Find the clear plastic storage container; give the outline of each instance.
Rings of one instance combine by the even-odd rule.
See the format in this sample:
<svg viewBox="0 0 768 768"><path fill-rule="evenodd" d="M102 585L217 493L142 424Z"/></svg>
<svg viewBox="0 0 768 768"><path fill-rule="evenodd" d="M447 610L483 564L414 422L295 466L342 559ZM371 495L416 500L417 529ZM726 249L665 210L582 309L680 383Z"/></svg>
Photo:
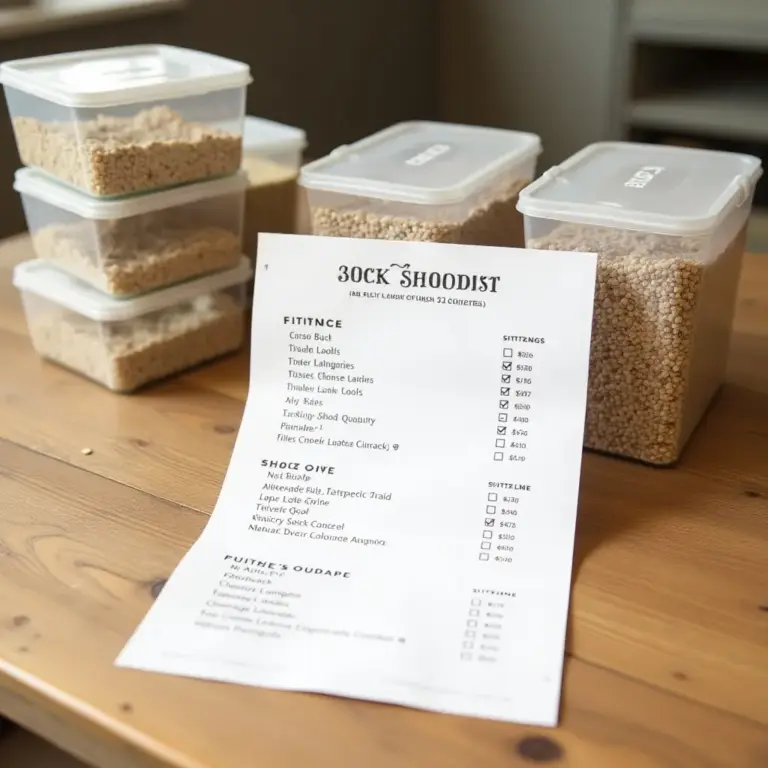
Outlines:
<svg viewBox="0 0 768 768"><path fill-rule="evenodd" d="M521 193L518 208L525 216L526 247L550 250L596 252L598 260L585 440L586 447L658 465L673 465L724 379L733 314L747 226L755 186L762 172L759 159L751 156L703 150L628 143L599 143L588 147L546 173Z"/></svg>
<svg viewBox="0 0 768 768"><path fill-rule="evenodd" d="M491 128L428 122L408 122L395 125L354 144L338 148L326 157L304 166L299 183L306 189L313 233L319 235L506 246L523 246L522 218L516 212L517 194L533 178L541 146L539 138L532 134Z"/></svg>
<svg viewBox="0 0 768 768"><path fill-rule="evenodd" d="M237 266L242 254L242 230L244 199L247 180L244 171L232 176L119 200L100 200L63 185L34 168L17 170L14 187L20 193L34 247L38 256L109 294L123 297L142 293L208 273Z"/></svg>
<svg viewBox="0 0 768 768"><path fill-rule="evenodd" d="M22 163L41 169L93 196L120 196L235 173L241 164L245 90L251 79L248 65L204 53L162 45L143 45L61 54L6 62L0 65L0 81L4 86Z"/></svg>
<svg viewBox="0 0 768 768"><path fill-rule="evenodd" d="M245 253L255 258L258 232L284 233L289 234L296 230L297 216L297 179L306 145L306 133L301 129L257 117L247 116L244 124L242 165L248 176L248 191L246 197L245 230Z"/></svg>
<svg viewBox="0 0 768 768"><path fill-rule="evenodd" d="M244 308L246 284L252 276L251 264L244 256L236 268L135 298L122 300L107 296L41 260L22 262L14 270L14 284L21 292L30 335L35 348L40 355L86 376L115 391L130 392L142 386L240 348L244 335Z"/></svg>

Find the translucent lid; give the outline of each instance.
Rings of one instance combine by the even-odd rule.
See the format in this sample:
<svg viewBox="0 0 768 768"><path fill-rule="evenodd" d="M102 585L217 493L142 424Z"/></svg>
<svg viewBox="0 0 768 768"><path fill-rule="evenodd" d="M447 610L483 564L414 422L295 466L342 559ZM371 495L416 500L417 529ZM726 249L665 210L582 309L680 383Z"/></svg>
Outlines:
<svg viewBox="0 0 768 768"><path fill-rule="evenodd" d="M724 152L659 145L615 142L593 144L578 152L561 165L549 170L520 193L517 208L525 215L562 221L677 235L701 234L715 229L729 212L747 201L762 173L760 160L752 156Z"/></svg>
<svg viewBox="0 0 768 768"><path fill-rule="evenodd" d="M95 108L192 96L225 89L246 86L251 80L249 67L245 64L202 52L164 45L138 45L60 54L11 61L0 64L0 82L57 104L75 107Z"/></svg>
<svg viewBox="0 0 768 768"><path fill-rule="evenodd" d="M243 136L243 151L269 155L291 150L302 151L307 146L306 133L302 129L254 116L246 116L244 121Z"/></svg>
<svg viewBox="0 0 768 768"><path fill-rule="evenodd" d="M29 167L15 171L14 190L87 219L98 220L111 220L122 219L201 201L222 195L244 192L248 185L247 173L243 170L232 176L181 186L152 193L116 199L103 199L95 198L57 181L52 177L36 169Z"/></svg>
<svg viewBox="0 0 768 768"><path fill-rule="evenodd" d="M465 199L499 173L534 159L541 151L540 139L534 134L491 128L432 122L405 122L390 127L354 144L340 147L327 156L303 167L301 174L301 184L306 187L382 199L432 204L459 202Z"/></svg>
<svg viewBox="0 0 768 768"><path fill-rule="evenodd" d="M249 258L243 257L236 267L129 299L120 299L112 297L38 259L21 262L14 268L13 284L19 290L35 294L70 310L84 317L100 322L113 322L129 320L191 300L201 295L222 290L244 283L250 279L253 274Z"/></svg>

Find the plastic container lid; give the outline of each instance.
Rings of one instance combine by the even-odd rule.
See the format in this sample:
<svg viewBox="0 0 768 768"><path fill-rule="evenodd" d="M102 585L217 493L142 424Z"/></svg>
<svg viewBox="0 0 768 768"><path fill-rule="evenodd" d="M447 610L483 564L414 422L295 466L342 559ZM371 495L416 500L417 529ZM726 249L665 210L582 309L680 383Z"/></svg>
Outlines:
<svg viewBox="0 0 768 768"><path fill-rule="evenodd" d="M21 194L27 195L87 219L98 220L117 220L193 203L223 195L244 192L248 185L248 176L243 170L231 176L168 189L157 192L116 199L103 199L95 198L57 181L46 173L30 167L15 171L14 189Z"/></svg>
<svg viewBox="0 0 768 768"><path fill-rule="evenodd" d="M520 193L517 208L525 216L672 235L695 235L712 231L733 210L747 201L762 173L761 160L752 156L725 152L648 144L614 142L593 144L578 152L561 165L550 169Z"/></svg>
<svg viewBox="0 0 768 768"><path fill-rule="evenodd" d="M191 300L198 296L232 287L248 281L254 273L248 257L242 257L237 267L129 299L114 298L38 259L21 262L14 268L13 283L18 290L35 294L89 319L100 322L113 322L129 320Z"/></svg>
<svg viewBox="0 0 768 768"><path fill-rule="evenodd" d="M164 45L138 45L77 52L9 61L0 65L0 83L15 88L59 105L74 107L97 108L194 96L220 90L247 86L251 81L250 70L247 64L201 52Z"/></svg>
<svg viewBox="0 0 768 768"><path fill-rule="evenodd" d="M268 155L291 151L303 151L307 145L306 134L304 130L277 122L253 116L246 116L244 120L243 135L243 151Z"/></svg>
<svg viewBox="0 0 768 768"><path fill-rule="evenodd" d="M340 147L327 156L304 166L301 173L301 185L307 188L389 200L430 204L454 203L464 200L500 172L537 157L541 150L540 138L534 134L491 128L432 122L406 122L397 124L351 145Z"/></svg>

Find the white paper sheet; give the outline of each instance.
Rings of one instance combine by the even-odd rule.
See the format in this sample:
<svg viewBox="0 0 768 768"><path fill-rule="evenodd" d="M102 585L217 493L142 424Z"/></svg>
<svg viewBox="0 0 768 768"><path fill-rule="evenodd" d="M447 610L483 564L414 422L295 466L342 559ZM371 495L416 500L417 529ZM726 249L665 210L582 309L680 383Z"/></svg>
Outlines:
<svg viewBox="0 0 768 768"><path fill-rule="evenodd" d="M275 688L321 692L467 715L545 725L557 723L581 460L596 259L595 255L383 241L271 235L261 237L254 301L250 392L234 452L213 517L119 657L119 666Z"/></svg>

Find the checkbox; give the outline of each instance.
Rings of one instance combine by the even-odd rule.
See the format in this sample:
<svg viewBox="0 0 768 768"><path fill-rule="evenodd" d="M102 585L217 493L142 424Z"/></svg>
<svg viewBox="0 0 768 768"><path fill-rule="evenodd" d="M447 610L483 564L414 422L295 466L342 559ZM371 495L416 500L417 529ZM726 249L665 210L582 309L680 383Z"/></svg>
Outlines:
<svg viewBox="0 0 768 768"><path fill-rule="evenodd" d="M466 630L465 632L465 636L470 638L474 638L476 636L476 632L473 630Z"/></svg>
<svg viewBox="0 0 768 768"><path fill-rule="evenodd" d="M507 371L511 371L512 369L512 362L503 362L502 365L502 370Z"/></svg>
<svg viewBox="0 0 768 768"><path fill-rule="evenodd" d="M491 539L493 534L492 533L491 531L483 531L483 538L486 539Z"/></svg>
<svg viewBox="0 0 768 768"><path fill-rule="evenodd" d="M495 452L493 456L493 460L495 461L499 461L500 462L504 460L504 454L500 452Z"/></svg>
<svg viewBox="0 0 768 768"><path fill-rule="evenodd" d="M468 619L470 620L467 620L467 627L472 628L476 628L477 626L477 621L472 619Z"/></svg>
<svg viewBox="0 0 768 768"><path fill-rule="evenodd" d="M465 652L461 654L461 659L463 660L467 660L467 661L472 659L472 655L473 654Z"/></svg>
<svg viewBox="0 0 768 768"><path fill-rule="evenodd" d="M504 348L503 353L503 357L508 358L514 357L513 356L513 349L511 348Z"/></svg>
<svg viewBox="0 0 768 768"><path fill-rule="evenodd" d="M498 498L498 494L493 492L490 492L487 497L489 501L496 501Z"/></svg>
<svg viewBox="0 0 768 768"><path fill-rule="evenodd" d="M497 435L506 435L507 433L507 427L505 426L497 426Z"/></svg>
<svg viewBox="0 0 768 768"><path fill-rule="evenodd" d="M495 524L495 519L493 518L485 518L485 526L488 527L493 527Z"/></svg>
<svg viewBox="0 0 768 768"><path fill-rule="evenodd" d="M504 397L508 397L510 394L510 387L501 387L500 390L500 395Z"/></svg>
<svg viewBox="0 0 768 768"><path fill-rule="evenodd" d="M496 507L493 505L487 505L486 508L486 514L495 514L496 512Z"/></svg>
<svg viewBox="0 0 768 768"><path fill-rule="evenodd" d="M481 549L486 550L490 550L491 548L491 543L489 542L481 542Z"/></svg>
<svg viewBox="0 0 768 768"><path fill-rule="evenodd" d="M480 614L478 609L472 609L469 611L469 615L473 617L479 617Z"/></svg>
<svg viewBox="0 0 768 768"><path fill-rule="evenodd" d="M509 401L507 400L500 400L499 403L499 407L502 409L508 409Z"/></svg>
<svg viewBox="0 0 768 768"><path fill-rule="evenodd" d="M508 414L504 413L500 413L498 417L498 421L501 422L507 422L508 420Z"/></svg>
<svg viewBox="0 0 768 768"><path fill-rule="evenodd" d="M482 603L483 602L479 599L476 598L471 600L471 605L474 606L480 606Z"/></svg>
<svg viewBox="0 0 768 768"><path fill-rule="evenodd" d="M479 558L479 560L484 561L488 561L489 559L489 554L487 553L480 553Z"/></svg>
<svg viewBox="0 0 768 768"><path fill-rule="evenodd" d="M501 379L501 380L503 384L507 384L511 383L511 375L509 374L502 374Z"/></svg>
<svg viewBox="0 0 768 768"><path fill-rule="evenodd" d="M474 647L474 643L470 641L467 641L463 642L463 648L468 649L473 649Z"/></svg>
<svg viewBox="0 0 768 768"><path fill-rule="evenodd" d="M504 448L505 446L505 440L503 439L497 439L495 443L495 447L500 448Z"/></svg>

